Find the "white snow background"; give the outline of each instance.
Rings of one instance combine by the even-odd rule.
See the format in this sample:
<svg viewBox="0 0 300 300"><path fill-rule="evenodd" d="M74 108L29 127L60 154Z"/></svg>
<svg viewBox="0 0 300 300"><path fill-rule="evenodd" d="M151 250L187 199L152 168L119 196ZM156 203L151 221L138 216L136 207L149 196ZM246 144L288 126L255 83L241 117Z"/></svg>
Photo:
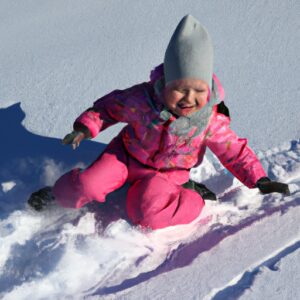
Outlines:
<svg viewBox="0 0 300 300"><path fill-rule="evenodd" d="M299 224L300 202L300 84L299 80L300 26L299 16L300 2L296 0L240 1L202 0L177 1L97 0L0 0L0 298L7 299L243 299L300 299L300 229ZM69 210L54 206L44 213L33 212L25 204L31 192L45 185L51 185L59 175L76 165L86 166L93 161L118 131L121 125L106 130L93 141L86 141L75 151L61 145L60 139L71 130L74 119L96 99L114 89L125 88L147 80L151 69L162 62L169 39L180 19L189 13L199 19L210 32L215 45L215 71L225 88L227 105L232 116L232 127L240 136L248 138L250 146L256 151L270 178L288 183L292 194L286 198L279 194L261 195L257 189L249 190L229 174L210 154L200 167L191 171L191 178L205 184L218 194L219 202L208 202L202 214L193 224L146 232L129 224L124 207L126 187L112 194L105 204L94 203L80 210Z"/></svg>

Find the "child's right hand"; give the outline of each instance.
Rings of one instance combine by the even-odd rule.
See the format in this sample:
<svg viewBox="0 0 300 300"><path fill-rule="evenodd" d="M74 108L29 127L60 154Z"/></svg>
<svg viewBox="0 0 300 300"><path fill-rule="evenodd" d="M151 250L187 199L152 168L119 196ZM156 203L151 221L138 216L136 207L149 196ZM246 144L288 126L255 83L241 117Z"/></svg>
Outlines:
<svg viewBox="0 0 300 300"><path fill-rule="evenodd" d="M83 132L77 131L73 131L73 132L66 135L62 141L62 142L64 145L71 144L74 151L80 145L81 141L85 138L85 134Z"/></svg>

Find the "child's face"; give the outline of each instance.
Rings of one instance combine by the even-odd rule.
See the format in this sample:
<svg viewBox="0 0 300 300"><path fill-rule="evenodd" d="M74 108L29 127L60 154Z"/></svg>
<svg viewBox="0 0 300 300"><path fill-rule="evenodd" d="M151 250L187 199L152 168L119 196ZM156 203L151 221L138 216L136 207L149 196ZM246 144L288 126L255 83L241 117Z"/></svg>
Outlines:
<svg viewBox="0 0 300 300"><path fill-rule="evenodd" d="M170 81L165 87L163 91L163 96L165 104L171 112L178 116L187 116L199 110L207 103L209 91L209 85L204 81L196 79L179 79L181 80Z"/></svg>

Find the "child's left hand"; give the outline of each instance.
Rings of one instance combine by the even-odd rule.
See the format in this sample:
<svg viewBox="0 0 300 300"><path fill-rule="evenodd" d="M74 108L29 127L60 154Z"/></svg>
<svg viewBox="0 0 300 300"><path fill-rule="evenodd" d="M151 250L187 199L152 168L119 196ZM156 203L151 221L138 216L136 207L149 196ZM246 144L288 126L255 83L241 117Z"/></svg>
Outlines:
<svg viewBox="0 0 300 300"><path fill-rule="evenodd" d="M275 192L277 192L288 196L290 193L288 185L286 184L274 181L272 181L267 177L262 177L257 181L256 185L263 194L267 194Z"/></svg>
<svg viewBox="0 0 300 300"><path fill-rule="evenodd" d="M85 138L85 134L82 132L78 131L74 131L71 133L66 135L62 141L62 143L66 145L67 144L71 144L73 149L75 150L80 145L81 141Z"/></svg>

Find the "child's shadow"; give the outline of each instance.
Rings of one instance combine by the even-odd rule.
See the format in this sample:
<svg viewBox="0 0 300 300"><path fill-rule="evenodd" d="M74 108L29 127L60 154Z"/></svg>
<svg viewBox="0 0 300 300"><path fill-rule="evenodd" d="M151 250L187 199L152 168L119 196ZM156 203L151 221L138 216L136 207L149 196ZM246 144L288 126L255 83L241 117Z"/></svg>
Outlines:
<svg viewBox="0 0 300 300"><path fill-rule="evenodd" d="M81 163L86 166L93 162L107 145L96 142L88 141L84 141L79 148L75 151L69 146L63 146L60 139L45 137L30 132L21 124L26 114L21 110L20 102L4 109L0 109L0 219L2 219L14 210L23 208L27 198L31 193L45 184L45 177L51 177L53 178L63 170L71 169L76 164Z"/></svg>

